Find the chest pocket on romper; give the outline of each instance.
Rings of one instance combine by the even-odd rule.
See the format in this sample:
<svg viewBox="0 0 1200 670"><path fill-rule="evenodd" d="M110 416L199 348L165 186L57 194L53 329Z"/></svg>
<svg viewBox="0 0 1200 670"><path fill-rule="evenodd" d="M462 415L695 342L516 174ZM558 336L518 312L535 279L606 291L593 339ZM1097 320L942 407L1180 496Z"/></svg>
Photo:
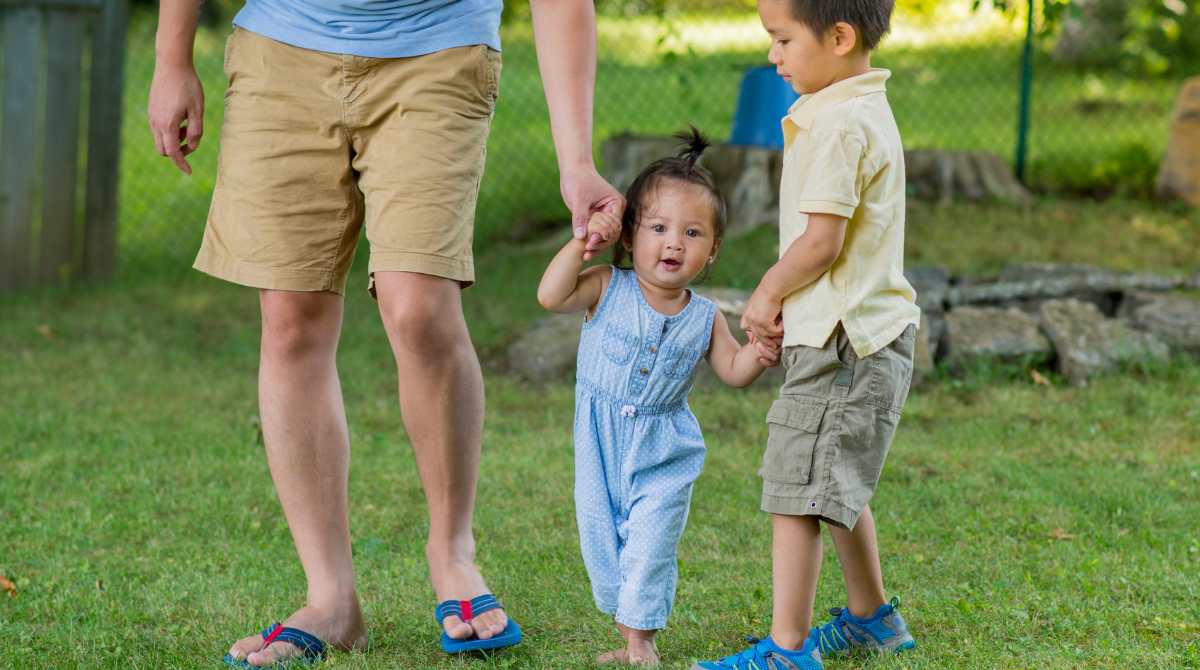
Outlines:
<svg viewBox="0 0 1200 670"><path fill-rule="evenodd" d="M827 407L827 400L800 396L791 398L779 398L772 404L766 419L769 426L767 447L759 474L767 481L781 484L804 485L809 483L820 426Z"/></svg>
<svg viewBox="0 0 1200 670"><path fill-rule="evenodd" d="M605 355L610 361L616 364L624 364L630 361L637 346L638 339L636 335L627 332L614 325L607 325L603 335L602 349Z"/></svg>
<svg viewBox="0 0 1200 670"><path fill-rule="evenodd" d="M666 376L676 379L684 379L690 377L699 358L701 351L695 348L670 346L665 351L666 356L664 362L664 372Z"/></svg>

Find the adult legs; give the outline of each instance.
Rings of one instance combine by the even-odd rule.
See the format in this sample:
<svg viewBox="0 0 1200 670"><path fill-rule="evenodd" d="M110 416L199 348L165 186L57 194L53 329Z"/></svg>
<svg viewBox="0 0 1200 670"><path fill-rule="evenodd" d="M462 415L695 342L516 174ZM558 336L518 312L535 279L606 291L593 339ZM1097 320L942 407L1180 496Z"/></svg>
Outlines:
<svg viewBox="0 0 1200 670"><path fill-rule="evenodd" d="M375 272L375 284L381 315L397 365L401 413L415 453L426 497L430 522L426 552L432 584L437 600L465 600L489 591L476 565L472 522L480 458L484 410L483 376L462 312L461 289L457 281L411 272ZM501 633L507 624L507 615L500 609L477 616L468 624L453 616L444 621L449 636L463 639L473 633L483 640Z"/></svg>
<svg viewBox="0 0 1200 670"><path fill-rule="evenodd" d="M368 637L357 598L350 543L347 492L349 460L348 432L334 358L342 319L342 297L332 293L261 290L262 333L259 384L260 415L269 468L308 582L306 604L284 621L284 625L303 629L335 647L346 649L364 646ZM236 642L229 651L236 658L246 658L251 665L268 665L300 652L289 643L275 643L260 652L262 637L256 634Z"/></svg>

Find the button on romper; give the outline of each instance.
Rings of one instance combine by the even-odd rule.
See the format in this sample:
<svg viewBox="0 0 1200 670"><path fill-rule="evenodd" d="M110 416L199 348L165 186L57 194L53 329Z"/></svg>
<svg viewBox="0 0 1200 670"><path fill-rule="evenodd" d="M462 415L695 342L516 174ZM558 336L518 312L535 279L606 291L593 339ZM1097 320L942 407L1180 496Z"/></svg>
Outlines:
<svg viewBox="0 0 1200 670"><path fill-rule="evenodd" d="M708 350L716 307L712 302L692 292L689 304L675 316L662 315L647 304L634 272L613 267L611 281L593 317L583 325L577 360L576 414L574 424L576 513L582 551L597 607L631 629L652 630L664 628L673 603L677 579L676 551L686 522L693 484L702 470L706 449L698 422L686 403L696 363Z"/></svg>

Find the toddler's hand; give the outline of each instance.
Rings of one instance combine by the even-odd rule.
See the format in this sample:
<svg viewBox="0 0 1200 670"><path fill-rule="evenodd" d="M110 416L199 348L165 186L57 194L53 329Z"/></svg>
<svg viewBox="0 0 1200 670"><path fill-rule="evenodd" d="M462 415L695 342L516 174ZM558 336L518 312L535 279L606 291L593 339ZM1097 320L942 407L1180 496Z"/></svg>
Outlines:
<svg viewBox="0 0 1200 670"><path fill-rule="evenodd" d="M782 347L782 338L775 338L764 340L757 337L751 332L749 332L749 343L755 347L758 362L765 367L774 367L780 363Z"/></svg>
<svg viewBox="0 0 1200 670"><path fill-rule="evenodd" d="M619 239L621 232L621 221L619 217L609 212L603 211L597 211L592 214L588 222L585 236L586 248L583 258L586 261L595 257L598 253L612 244Z"/></svg>

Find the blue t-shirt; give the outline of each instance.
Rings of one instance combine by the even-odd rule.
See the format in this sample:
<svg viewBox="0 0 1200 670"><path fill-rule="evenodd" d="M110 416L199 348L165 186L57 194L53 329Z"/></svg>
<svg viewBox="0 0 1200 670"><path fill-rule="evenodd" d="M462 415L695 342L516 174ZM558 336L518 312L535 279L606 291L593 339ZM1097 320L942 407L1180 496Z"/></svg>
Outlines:
<svg viewBox="0 0 1200 670"><path fill-rule="evenodd" d="M484 44L496 50L500 49L499 29L503 0L248 0L232 21L236 26L281 42L316 51L381 58L418 56L456 47Z"/></svg>

